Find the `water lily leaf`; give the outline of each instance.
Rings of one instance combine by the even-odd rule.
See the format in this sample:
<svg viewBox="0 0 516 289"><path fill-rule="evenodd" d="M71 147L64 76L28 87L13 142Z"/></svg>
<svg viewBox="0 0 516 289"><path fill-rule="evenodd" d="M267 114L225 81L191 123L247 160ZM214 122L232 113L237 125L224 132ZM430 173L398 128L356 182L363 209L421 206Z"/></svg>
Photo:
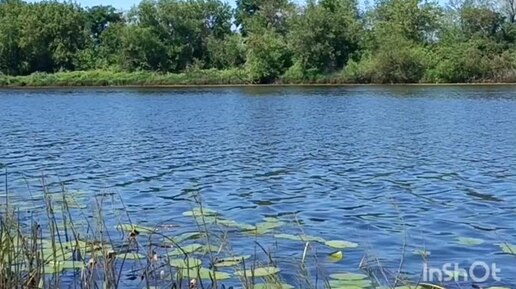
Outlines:
<svg viewBox="0 0 516 289"><path fill-rule="evenodd" d="M219 267L230 267L239 265L242 261L251 257L250 255L245 255L241 256L231 257L220 259L216 262L215 262L214 266Z"/></svg>
<svg viewBox="0 0 516 289"><path fill-rule="evenodd" d="M276 267L262 267L258 268L253 269L255 270L238 271L237 270L236 275L243 277L245 276L250 277L254 276L255 277L260 277L269 276L280 272L280 269Z"/></svg>
<svg viewBox="0 0 516 289"><path fill-rule="evenodd" d="M171 259L169 262L169 263L172 267L181 268L190 268L188 269L199 267L201 266L202 262L201 260L194 258L187 258L185 259Z"/></svg>
<svg viewBox="0 0 516 289"><path fill-rule="evenodd" d="M249 233L255 235L263 235L269 233L275 229L280 227L284 225L284 223L282 222L262 222L262 223L255 224L257 225L252 229L247 231Z"/></svg>
<svg viewBox="0 0 516 289"><path fill-rule="evenodd" d="M52 275L60 273L63 271L62 263L59 261L51 261L50 263L45 265L43 269L45 274L52 274Z"/></svg>
<svg viewBox="0 0 516 289"><path fill-rule="evenodd" d="M216 271L214 275L212 270L205 268L197 268L193 269L183 269L178 272L181 276L186 277L192 278L209 279L223 280L230 279L231 275L225 272L220 272Z"/></svg>
<svg viewBox="0 0 516 289"><path fill-rule="evenodd" d="M61 266L64 270L71 269L80 269L84 267L85 266L83 262L79 261L60 261L61 265Z"/></svg>
<svg viewBox="0 0 516 289"><path fill-rule="evenodd" d="M116 226L116 229L120 231L127 232L131 232L136 231L140 233L153 233L157 231L158 230L154 228L137 225L131 224L121 224Z"/></svg>
<svg viewBox="0 0 516 289"><path fill-rule="evenodd" d="M258 283L260 284L255 284L253 288L256 289L294 289L295 287L289 284L281 283Z"/></svg>
<svg viewBox="0 0 516 289"><path fill-rule="evenodd" d="M324 244L327 246L338 249L354 248L358 247L358 244L356 243L346 241L338 240L329 240L331 241L326 241Z"/></svg>
<svg viewBox="0 0 516 289"><path fill-rule="evenodd" d="M341 261L343 259L343 255L344 256L342 251L336 251L334 252L329 254L329 257L330 261L335 262Z"/></svg>
<svg viewBox="0 0 516 289"><path fill-rule="evenodd" d="M281 220L275 217L265 217L262 219L266 222L281 222Z"/></svg>
<svg viewBox="0 0 516 289"><path fill-rule="evenodd" d="M146 257L142 254L137 253L133 252L130 252L126 253L121 253L117 255L121 257L120 258L128 260L134 260L145 259Z"/></svg>
<svg viewBox="0 0 516 289"><path fill-rule="evenodd" d="M310 242L315 242L324 243L327 241L326 240L320 237L318 237L307 235L301 235L283 234L275 234L274 237L278 239L283 239L295 241Z"/></svg>
<svg viewBox="0 0 516 289"><path fill-rule="evenodd" d="M72 250L68 249L64 249L56 248L55 253L52 248L45 248L41 250L43 258L46 262L52 262L68 260L72 258L73 254Z"/></svg>
<svg viewBox="0 0 516 289"><path fill-rule="evenodd" d="M331 274L329 277L332 279L344 281L357 280L362 280L367 278L367 275L358 273L339 273L335 274Z"/></svg>
<svg viewBox="0 0 516 289"><path fill-rule="evenodd" d="M476 238L460 237L456 238L456 239L459 244L467 246L476 246L484 243L484 240Z"/></svg>
<svg viewBox="0 0 516 289"><path fill-rule="evenodd" d="M181 246L182 251L178 248L179 249L175 249L168 253L169 256L177 256L187 254L191 254L195 252L200 251L204 246L200 244L196 243L191 244L186 246Z"/></svg>
<svg viewBox="0 0 516 289"><path fill-rule="evenodd" d="M173 237L172 240L173 242L178 244L190 239L197 239L201 238L204 234L205 233L197 232L187 232L189 233L184 233L180 235Z"/></svg>
<svg viewBox="0 0 516 289"><path fill-rule="evenodd" d="M237 228L243 230L254 230L255 228L255 226L243 223L239 223L235 221L231 220L221 219L217 219L216 223L222 225L226 227L232 227Z"/></svg>
<svg viewBox="0 0 516 289"><path fill-rule="evenodd" d="M506 243L502 243L501 245L500 243L500 247L504 253L515 255L516 255L516 245Z"/></svg>
<svg viewBox="0 0 516 289"><path fill-rule="evenodd" d="M195 208L190 211L187 211L183 213L183 216L190 217L213 216L216 216L218 213L214 210L213 210L206 208Z"/></svg>
<svg viewBox="0 0 516 289"><path fill-rule="evenodd" d="M352 287L363 288L369 287L373 284L370 280L364 279L360 279L358 280L330 280L329 283L331 288L348 288Z"/></svg>

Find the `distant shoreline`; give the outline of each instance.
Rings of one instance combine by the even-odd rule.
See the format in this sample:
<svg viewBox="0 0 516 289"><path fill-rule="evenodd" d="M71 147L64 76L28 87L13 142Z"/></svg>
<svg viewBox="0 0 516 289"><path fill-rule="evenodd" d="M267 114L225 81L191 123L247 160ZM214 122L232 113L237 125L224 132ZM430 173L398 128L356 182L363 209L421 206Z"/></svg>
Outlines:
<svg viewBox="0 0 516 289"><path fill-rule="evenodd" d="M231 70L196 70L180 73L160 73L143 71L131 72L103 71L103 70L48 73L39 73L23 76L0 75L0 89L48 89L71 88L90 88L154 89L174 89L197 88L270 88L293 87L337 87L384 86L388 87L407 86L435 87L440 86L512 86L516 83L482 81L463 83L431 83L427 82L415 83L355 83L338 74L321 75L316 79L297 79L291 80L279 79L269 84L257 84L249 80L244 70L239 69Z"/></svg>

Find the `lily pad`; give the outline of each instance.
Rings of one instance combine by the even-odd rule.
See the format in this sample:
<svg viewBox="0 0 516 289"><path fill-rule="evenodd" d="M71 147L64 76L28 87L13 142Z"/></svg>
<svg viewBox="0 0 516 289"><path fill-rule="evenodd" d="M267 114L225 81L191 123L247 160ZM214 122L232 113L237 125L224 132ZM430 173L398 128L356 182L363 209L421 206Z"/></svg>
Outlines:
<svg viewBox="0 0 516 289"><path fill-rule="evenodd" d="M511 244L507 243L503 243L499 245L501 246L500 247L504 253L515 255L516 255L516 245Z"/></svg>
<svg viewBox="0 0 516 289"><path fill-rule="evenodd" d="M462 237L455 238L459 244L467 246L476 246L484 243L484 240L476 238Z"/></svg>
<svg viewBox="0 0 516 289"><path fill-rule="evenodd" d="M330 287L333 288L355 288L353 287L359 288L363 288L370 287L373 283L369 280L365 279L361 279L359 280L333 280L329 281Z"/></svg>
<svg viewBox="0 0 516 289"><path fill-rule="evenodd" d="M60 261L61 265L61 266L64 270L71 269L80 269L84 267L84 263L80 261Z"/></svg>
<svg viewBox="0 0 516 289"><path fill-rule="evenodd" d="M367 275L358 273L339 273L335 274L332 274L329 276L331 279L345 281L358 280L362 280L367 278Z"/></svg>
<svg viewBox="0 0 516 289"><path fill-rule="evenodd" d="M294 289L295 287L289 284L281 283L260 283L258 284L254 284L254 289Z"/></svg>
<svg viewBox="0 0 516 289"><path fill-rule="evenodd" d="M213 271L207 268L196 268L194 269L182 269L182 270L178 272L184 277L194 278L207 279L226 280L231 278L231 275L225 272L220 272L216 271L214 276Z"/></svg>
<svg viewBox="0 0 516 289"><path fill-rule="evenodd" d="M171 259L169 262L169 263L172 267L181 268L187 268L189 269L199 267L201 266L202 262L201 260L194 258L188 258L186 259Z"/></svg>
<svg viewBox="0 0 516 289"><path fill-rule="evenodd" d="M177 249L175 249L168 253L168 255L173 256L177 256L187 254L191 254L200 250L204 247L203 245L196 243L191 244L186 246L181 246L181 249L183 250Z"/></svg>
<svg viewBox="0 0 516 289"><path fill-rule="evenodd" d="M126 253L121 253L117 255L120 256L121 259L131 260L135 260L144 259L147 258L142 254L137 253L133 252L130 252Z"/></svg>
<svg viewBox="0 0 516 289"><path fill-rule="evenodd" d="M324 243L327 241L326 240L320 237L318 237L307 235L301 235L283 234L275 234L274 237L278 239L283 239L295 241L310 242L315 242Z"/></svg>
<svg viewBox="0 0 516 289"><path fill-rule="evenodd" d="M180 235L173 237L172 240L173 242L178 244L190 239L197 239L201 238L204 234L205 233L197 232L187 232L189 233L184 233Z"/></svg>
<svg viewBox="0 0 516 289"><path fill-rule="evenodd" d="M261 268L256 268L253 270L238 271L237 270L236 275L243 277L245 276L250 277L254 276L255 277L263 277L272 275L276 274L280 272L280 269L276 267L259 267Z"/></svg>
<svg viewBox="0 0 516 289"><path fill-rule="evenodd" d="M355 248L358 247L358 244L353 242L338 240L329 240L331 241L326 241L324 244L327 246L337 249Z"/></svg>
<svg viewBox="0 0 516 289"><path fill-rule="evenodd" d="M246 231L247 230L254 230L255 228L255 226L244 223L239 223L235 221L231 220L221 219L217 219L216 223L226 227L231 227Z"/></svg>
<svg viewBox="0 0 516 289"><path fill-rule="evenodd" d="M335 262L341 261L343 259L344 255L342 251L336 251L334 252L329 254L329 257L330 261Z"/></svg>
<svg viewBox="0 0 516 289"><path fill-rule="evenodd" d="M215 262L214 266L219 267L230 267L239 265L242 261L251 257L250 255L245 255L243 256L230 257L226 258L220 259L216 262Z"/></svg>
<svg viewBox="0 0 516 289"><path fill-rule="evenodd" d="M216 216L218 213L214 210L213 210L206 208L195 208L190 211L187 211L183 213L183 216L190 217L213 216Z"/></svg>
<svg viewBox="0 0 516 289"><path fill-rule="evenodd" d="M116 226L116 229L125 232L132 232L136 231L140 233L153 233L157 231L158 230L154 228L137 225L131 224L121 224Z"/></svg>

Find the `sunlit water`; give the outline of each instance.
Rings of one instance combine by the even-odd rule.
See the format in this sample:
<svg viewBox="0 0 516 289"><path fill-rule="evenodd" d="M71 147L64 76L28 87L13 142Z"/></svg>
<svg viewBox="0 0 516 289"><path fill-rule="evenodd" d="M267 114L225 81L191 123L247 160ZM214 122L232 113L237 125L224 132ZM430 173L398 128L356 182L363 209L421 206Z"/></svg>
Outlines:
<svg viewBox="0 0 516 289"><path fill-rule="evenodd" d="M501 253L500 242L516 243L516 87L392 87L201 89L168 90L69 89L51 90L0 90L0 161L8 173L8 186L13 203L24 204L30 198L27 183L33 195L38 191L41 177L47 175L49 184L61 182L71 191L82 191L91 196L108 191L121 195L133 222L144 225L170 224L193 205L187 201L192 190L200 193L207 207L217 210L227 218L253 223L271 215L290 220L294 214L302 224L305 233L331 239L341 239L360 243L359 249L346 250L343 262L325 265L328 273L356 270L364 253L378 257L385 268L395 272L405 251L403 270L414 274L420 272L423 261L417 251L427 250L429 265L439 267L446 262L456 262L466 267L475 261L495 262L501 270L502 284L516 286L516 256ZM290 256L301 255L304 244L281 246L278 255ZM477 246L464 246L455 241L457 237L482 238L486 242ZM318 253L323 256L333 250L322 246ZM0 181L3 195L5 183L3 176Z"/></svg>

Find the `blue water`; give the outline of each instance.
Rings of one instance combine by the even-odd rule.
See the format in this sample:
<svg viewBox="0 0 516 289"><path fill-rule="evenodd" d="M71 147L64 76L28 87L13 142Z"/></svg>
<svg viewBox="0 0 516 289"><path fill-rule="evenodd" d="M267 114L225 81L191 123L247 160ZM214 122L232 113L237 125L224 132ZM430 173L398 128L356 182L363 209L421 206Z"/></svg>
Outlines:
<svg viewBox="0 0 516 289"><path fill-rule="evenodd" d="M504 241L516 244L516 88L509 86L433 87L374 86L370 87L320 88L242 88L149 90L98 89L0 90L0 162L8 172L8 185L12 202L22 204L29 198L28 188L37 193L42 176L47 176L49 184L63 183L69 190L83 191L92 196L104 192L120 193L133 222L150 225L165 222L189 209L188 192L198 190L207 206L220 212L227 218L254 223L269 215L287 219L296 214L306 233L330 239L342 239L359 243L359 250L346 251L344 262L328 265L329 273L356 268L365 253L379 258L385 268L396 271L404 250L404 271L416 274L421 270L422 258L413 251L429 250L428 262L433 266L455 261L465 266L475 261L495 262L501 270L502 284L516 286L516 257L502 253L498 244ZM482 238L485 242L477 247L457 244L456 237ZM304 248L288 246L280 254L296 254ZM321 255L332 250L321 248ZM3 177L0 186L6 186Z"/></svg>

